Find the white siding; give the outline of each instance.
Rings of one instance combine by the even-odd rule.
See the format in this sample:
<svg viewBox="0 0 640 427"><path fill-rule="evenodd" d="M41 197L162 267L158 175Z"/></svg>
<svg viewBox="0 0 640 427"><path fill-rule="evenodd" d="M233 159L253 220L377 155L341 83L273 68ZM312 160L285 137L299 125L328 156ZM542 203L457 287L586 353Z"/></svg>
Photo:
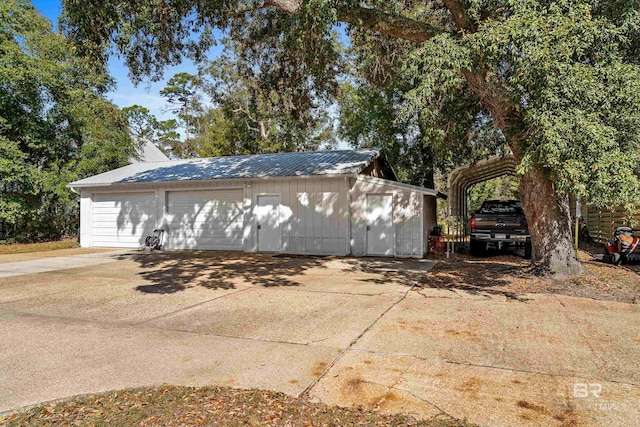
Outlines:
<svg viewBox="0 0 640 427"><path fill-rule="evenodd" d="M92 192L85 190L81 191L80 204L80 247L89 247L93 246L92 231Z"/></svg>
<svg viewBox="0 0 640 427"><path fill-rule="evenodd" d="M81 246L100 246L136 247L142 245L145 236L151 234L154 228L166 228L168 247L257 251L257 226L254 211L258 195L280 195L279 219L281 235L280 247L282 253L366 256L366 226L364 206L367 193L380 194L393 194L394 256L423 257L424 241L435 218L425 217L425 210L432 211L435 197L425 196L419 191L360 178L297 178L287 179L199 181L159 184L114 185L108 189L84 189L81 198ZM222 198L230 202L215 202Z"/></svg>
<svg viewBox="0 0 640 427"><path fill-rule="evenodd" d="M221 190L171 191L166 192L166 206L164 226L166 233L166 247L173 249L242 250L243 250L243 229L244 225L243 204L243 189L238 189Z"/></svg>
<svg viewBox="0 0 640 427"><path fill-rule="evenodd" d="M142 245L146 236L152 234L156 224L155 216L156 208L155 192L132 192L130 193L94 193L91 208L91 232L92 246L105 247L118 247L135 248Z"/></svg>
<svg viewBox="0 0 640 427"><path fill-rule="evenodd" d="M354 256L366 256L367 225L365 212L367 194L393 194L393 221L395 233L395 242L394 255L400 257L412 257L419 258L423 256L424 237L423 232L423 194L414 190L353 178L350 193L351 202L350 206L351 214L351 251Z"/></svg>
<svg viewBox="0 0 640 427"><path fill-rule="evenodd" d="M280 213L281 241L281 252L295 254L323 254L344 255L348 254L348 239L347 184L344 178L312 178L308 179L294 179L253 181L247 190L251 201L251 206L255 206L258 195L281 195ZM251 211L248 215L248 226L251 228L244 233L248 236L247 250L253 252L257 251L255 216Z"/></svg>

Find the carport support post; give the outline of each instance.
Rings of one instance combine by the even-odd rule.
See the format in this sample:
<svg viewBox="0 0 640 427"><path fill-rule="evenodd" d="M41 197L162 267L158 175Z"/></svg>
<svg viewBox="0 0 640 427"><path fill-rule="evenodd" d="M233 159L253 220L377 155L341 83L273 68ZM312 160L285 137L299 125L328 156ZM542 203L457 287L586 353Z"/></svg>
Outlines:
<svg viewBox="0 0 640 427"><path fill-rule="evenodd" d="M581 206L580 202L576 200L575 219L575 233L574 237L575 241L575 249L578 250L579 240L579 219L581 216Z"/></svg>
<svg viewBox="0 0 640 427"><path fill-rule="evenodd" d="M449 254L453 252L449 246L450 244L451 246L451 226L449 225L449 221L447 221L447 259L449 259Z"/></svg>

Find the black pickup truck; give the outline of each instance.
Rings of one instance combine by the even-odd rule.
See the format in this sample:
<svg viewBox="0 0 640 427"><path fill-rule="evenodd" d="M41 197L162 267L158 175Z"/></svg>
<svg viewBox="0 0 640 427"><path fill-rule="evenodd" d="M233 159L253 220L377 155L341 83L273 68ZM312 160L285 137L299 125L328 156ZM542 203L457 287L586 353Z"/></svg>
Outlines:
<svg viewBox="0 0 640 427"><path fill-rule="evenodd" d="M471 235L470 244L470 254L476 256L481 255L491 246L501 249L511 245L524 246L525 258L531 258L531 239L526 219L520 201L516 200L501 201L497 200L486 200L472 216L470 222Z"/></svg>

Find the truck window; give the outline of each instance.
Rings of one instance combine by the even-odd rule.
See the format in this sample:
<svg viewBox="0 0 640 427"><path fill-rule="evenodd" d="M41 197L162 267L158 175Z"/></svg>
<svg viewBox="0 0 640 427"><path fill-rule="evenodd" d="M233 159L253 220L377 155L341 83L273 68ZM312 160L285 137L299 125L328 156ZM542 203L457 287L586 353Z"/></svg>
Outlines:
<svg viewBox="0 0 640 427"><path fill-rule="evenodd" d="M492 201L490 202L484 202L480 209L480 213L493 213L498 214L509 213L518 214L522 213L521 203L517 201Z"/></svg>

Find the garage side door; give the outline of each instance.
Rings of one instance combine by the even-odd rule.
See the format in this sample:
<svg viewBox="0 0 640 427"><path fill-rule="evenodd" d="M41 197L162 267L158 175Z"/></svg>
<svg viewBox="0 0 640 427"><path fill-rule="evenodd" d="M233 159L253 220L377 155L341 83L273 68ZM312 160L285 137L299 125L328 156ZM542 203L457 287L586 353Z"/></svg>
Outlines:
<svg viewBox="0 0 640 427"><path fill-rule="evenodd" d="M112 194L94 194L92 206L92 226L93 246L135 248L142 245L146 236L152 234L156 224L155 212L156 208L156 200L153 192L144 193Z"/></svg>
<svg viewBox="0 0 640 427"><path fill-rule="evenodd" d="M168 247L175 249L243 250L243 230L244 226L243 203L243 190L179 191L168 193L167 213Z"/></svg>

